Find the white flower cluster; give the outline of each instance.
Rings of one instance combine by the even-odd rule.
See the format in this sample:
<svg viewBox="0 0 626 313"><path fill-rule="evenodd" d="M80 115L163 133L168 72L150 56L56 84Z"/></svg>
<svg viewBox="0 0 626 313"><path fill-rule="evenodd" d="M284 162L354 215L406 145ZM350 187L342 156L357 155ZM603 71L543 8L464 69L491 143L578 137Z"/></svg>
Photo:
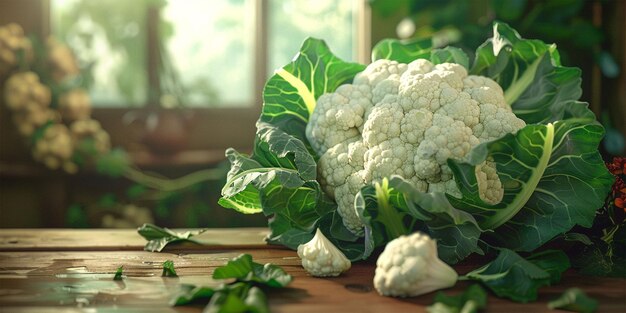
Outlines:
<svg viewBox="0 0 626 313"><path fill-rule="evenodd" d="M13 23L0 27L0 77L3 77L10 72L16 67L18 66L20 59L20 54L27 60L32 59L33 52L31 43L24 35L22 27L14 23Z"/></svg>
<svg viewBox="0 0 626 313"><path fill-rule="evenodd" d="M106 153L110 150L110 139L99 123L91 118L91 102L87 92L79 88L72 88L53 97L50 85L61 86L64 81L80 73L77 62L69 48L65 45L51 38L46 41L46 74L42 77L49 77L50 81L42 81L35 72L18 70L19 56L21 52L29 63L33 53L30 41L24 37L22 28L15 23L0 28L0 81L8 74L3 91L5 105L12 111L12 117L20 134L33 142L33 157L51 169L63 168L67 173L75 173L79 167L73 160L76 153L80 153L83 159Z"/></svg>
<svg viewBox="0 0 626 313"><path fill-rule="evenodd" d="M48 38L46 43L47 51L47 60L51 76L54 81L58 83L69 77L71 77L79 74L80 70L77 62L71 50L65 45L53 38Z"/></svg>
<svg viewBox="0 0 626 313"><path fill-rule="evenodd" d="M34 72L23 72L12 75L6 82L4 92L6 105L13 113L13 119L18 128L19 132L24 136L30 136L39 128L48 122L58 120L58 114L50 108L51 96L50 89L39 81L39 77Z"/></svg>
<svg viewBox="0 0 626 313"><path fill-rule="evenodd" d="M56 169L62 167L67 173L75 173L78 169L77 165L71 161L73 153L74 145L68 129L64 124L54 124L45 128L43 132L43 136L37 140L33 148L33 155L36 160L41 162L51 169Z"/></svg>

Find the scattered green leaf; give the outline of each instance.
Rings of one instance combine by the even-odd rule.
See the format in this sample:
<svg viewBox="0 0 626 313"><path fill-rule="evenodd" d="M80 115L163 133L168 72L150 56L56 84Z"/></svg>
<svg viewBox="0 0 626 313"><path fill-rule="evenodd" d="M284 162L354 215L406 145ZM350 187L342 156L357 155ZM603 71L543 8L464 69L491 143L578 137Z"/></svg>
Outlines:
<svg viewBox="0 0 626 313"><path fill-rule="evenodd" d="M190 238L206 231L208 229L203 229L178 233L166 228L162 228L152 224L145 224L138 228L138 233L148 241L144 247L144 250L154 252L160 252L169 244L186 241L197 243L197 242Z"/></svg>
<svg viewBox="0 0 626 313"><path fill-rule="evenodd" d="M549 285L551 277L549 273L538 266L524 259L514 252L507 249L502 249L495 260L467 274L466 277L470 279L479 281L500 297L505 297L514 301L526 303L537 299L537 292L540 287Z"/></svg>
<svg viewBox="0 0 626 313"><path fill-rule="evenodd" d="M558 298L548 303L548 308L553 309L557 309L570 311L584 313L591 313L596 311L598 304L597 300L591 298L584 293L585 292L578 288L569 288Z"/></svg>
<svg viewBox="0 0 626 313"><path fill-rule="evenodd" d="M182 305L210 300L203 312L226 312L231 313L243 312L268 313L269 309L266 296L260 287L265 286L280 288L284 287L292 281L292 277L278 266L270 264L263 265L252 261L252 257L247 254L243 254L231 260L224 266L217 268L214 272L213 278L218 279L236 278L234 282L214 287L187 285L181 285L181 291L169 301L172 306Z"/></svg>
<svg viewBox="0 0 626 313"><path fill-rule="evenodd" d="M269 313L269 308L266 296L260 288L244 283L237 283L228 285L216 291L204 311L208 313Z"/></svg>
<svg viewBox="0 0 626 313"><path fill-rule="evenodd" d="M231 260L224 266L216 268L213 274L213 279L225 279L234 278L238 281L255 283L272 287L285 287L293 280L292 276L288 274L279 266L271 264L267 264L263 265L252 261L251 255L247 254L241 254L241 255Z"/></svg>
<svg viewBox="0 0 626 313"><path fill-rule="evenodd" d="M181 285L181 289L178 294L173 297L170 302L170 305L175 306L185 305L187 304L199 302L205 300L207 301L214 295L217 288L202 286L197 286L189 284Z"/></svg>
<svg viewBox="0 0 626 313"><path fill-rule="evenodd" d="M123 266L119 266L121 267L118 267L114 276L113 280L120 281L118 280L123 280Z"/></svg>
<svg viewBox="0 0 626 313"><path fill-rule="evenodd" d="M434 299L434 303L426 309L431 313L475 313L486 307L487 301L487 294L483 288L476 284L469 286L461 295L449 296L442 292L437 293Z"/></svg>
<svg viewBox="0 0 626 313"><path fill-rule="evenodd" d="M546 250L532 255L527 258L527 260L549 273L550 277L550 284L552 285L558 283L561 279L561 274L571 267L568 256L561 250Z"/></svg>
<svg viewBox="0 0 626 313"><path fill-rule="evenodd" d="M174 264L172 260L166 260L163 264L162 277L178 277L178 276L174 267Z"/></svg>

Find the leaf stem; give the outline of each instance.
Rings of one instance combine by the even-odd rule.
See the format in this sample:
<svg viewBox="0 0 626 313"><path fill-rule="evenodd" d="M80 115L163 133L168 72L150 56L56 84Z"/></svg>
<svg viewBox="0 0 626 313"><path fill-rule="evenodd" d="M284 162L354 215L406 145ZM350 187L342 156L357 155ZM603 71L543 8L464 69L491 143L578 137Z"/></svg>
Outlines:
<svg viewBox="0 0 626 313"><path fill-rule="evenodd" d="M224 171L220 169L207 169L198 171L176 179L170 179L157 177L143 172L130 166L124 173L124 177L125 177L135 182L148 187L162 191L168 192L180 190L202 182L219 180L224 178Z"/></svg>
<svg viewBox="0 0 626 313"><path fill-rule="evenodd" d="M389 240L397 238L408 233L408 231L402 221L402 215L398 213L389 202L389 194L391 190L388 185L388 181L385 177L382 182L382 184L378 183L375 184L376 196L378 204L378 210L380 215L380 219L385 226L385 230Z"/></svg>

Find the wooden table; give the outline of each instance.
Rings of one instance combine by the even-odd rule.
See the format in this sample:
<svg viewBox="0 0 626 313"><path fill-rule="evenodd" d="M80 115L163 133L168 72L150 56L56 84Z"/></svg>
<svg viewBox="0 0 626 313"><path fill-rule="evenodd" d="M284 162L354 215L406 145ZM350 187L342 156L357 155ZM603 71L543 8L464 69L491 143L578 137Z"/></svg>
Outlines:
<svg viewBox="0 0 626 313"><path fill-rule="evenodd" d="M28 229L0 230L0 312L33 312L89 311L92 307L100 311L151 312L200 312L203 306L168 307L168 301L171 295L176 293L181 283L210 285L217 283L210 278L213 269L241 253L250 253L257 262L278 264L295 277L289 289L269 293L269 301L273 312L425 312L425 307L432 303L433 294L409 299L398 299L379 296L371 285L375 266L371 263L355 263L350 271L338 278L321 279L308 276L301 266L295 252L279 247L266 245L262 240L268 231L262 228L210 230L197 237L204 245L175 245L160 253L143 252L144 239L133 230L36 230ZM556 312L547 309L546 303L557 297L568 287L580 287L601 303L598 312L626 312L626 280L580 276L569 270L564 276L561 284L541 289L538 301L530 304L519 304L489 296L488 312ZM164 260L174 260L179 278L160 278ZM123 281L114 281L112 277L117 268L123 265L126 277ZM460 292L468 285L463 282L447 292ZM473 266L461 265L456 268L460 273L468 272Z"/></svg>

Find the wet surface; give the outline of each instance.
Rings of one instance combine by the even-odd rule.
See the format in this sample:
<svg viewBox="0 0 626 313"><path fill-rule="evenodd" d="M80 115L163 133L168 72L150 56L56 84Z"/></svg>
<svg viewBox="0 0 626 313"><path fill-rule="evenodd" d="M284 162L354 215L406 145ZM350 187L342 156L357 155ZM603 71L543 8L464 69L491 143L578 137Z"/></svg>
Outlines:
<svg viewBox="0 0 626 313"><path fill-rule="evenodd" d="M20 267L0 266L0 307L36 307L55 306L82 308L108 306L152 307L157 306L167 308L171 298L180 292L182 284L216 286L220 283L210 279L209 261L215 259L210 255L204 256L204 275L186 275L182 277L160 277L164 256L175 260L175 264L182 266L178 269L184 272L190 269L195 271L202 266L183 259L176 255L162 254L147 254L157 260L146 260L146 255L133 255L119 254L114 257L115 263L103 264L108 269L102 270L102 263L107 263L107 258L97 258L103 253L97 253L89 258L72 258L70 254L65 258L56 258L51 260L44 266L26 266ZM118 265L124 265L123 281L113 280ZM15 259L5 255L4 261ZM195 257L196 263L203 258ZM90 270L91 267L99 269L94 271Z"/></svg>
<svg viewBox="0 0 626 313"><path fill-rule="evenodd" d="M152 253L143 251L139 248L131 251L121 249L128 248L128 240L124 240L121 231L115 239L120 246L104 251L101 245L96 252L83 247L78 250L51 250L28 247L29 251L10 250L6 244L4 250L0 249L0 312L170 312L202 312L203 306L170 307L168 303L171 297L179 292L182 284L213 286L220 284L210 278L215 267L223 265L229 259L243 253L250 253L256 262L278 264L295 277L289 288L267 292L272 312L296 312L300 313L337 312L425 312L425 308L432 303L434 293L415 298L399 299L379 296L371 285L376 265L372 262L354 263L349 271L337 277L327 278L313 278L304 271L294 251L260 246L253 248L215 248L203 250L196 246L189 250L180 249L175 252ZM537 303L519 304L490 296L487 312L549 312L545 303L557 297L568 287L578 286L600 302L599 312L626 312L626 280L579 276L572 272L566 272L560 284L542 288ZM104 238L83 234L64 243L61 236L43 239L48 243L58 240L61 247L67 247L71 243L79 243L84 246L93 245L88 238ZM164 260L173 260L179 278L160 277ZM453 294L462 292L468 285L465 281L445 292ZM470 263L454 267L461 274L477 266ZM119 265L124 268L122 281L114 281L113 277ZM33 239L28 239L39 244L41 239L29 232ZM7 231L3 238L18 239ZM133 230L127 230L128 236L136 234Z"/></svg>
<svg viewBox="0 0 626 313"><path fill-rule="evenodd" d="M367 293L372 291L373 289L372 287L368 285L358 284L346 284L345 287L348 290L352 292L361 293Z"/></svg>

